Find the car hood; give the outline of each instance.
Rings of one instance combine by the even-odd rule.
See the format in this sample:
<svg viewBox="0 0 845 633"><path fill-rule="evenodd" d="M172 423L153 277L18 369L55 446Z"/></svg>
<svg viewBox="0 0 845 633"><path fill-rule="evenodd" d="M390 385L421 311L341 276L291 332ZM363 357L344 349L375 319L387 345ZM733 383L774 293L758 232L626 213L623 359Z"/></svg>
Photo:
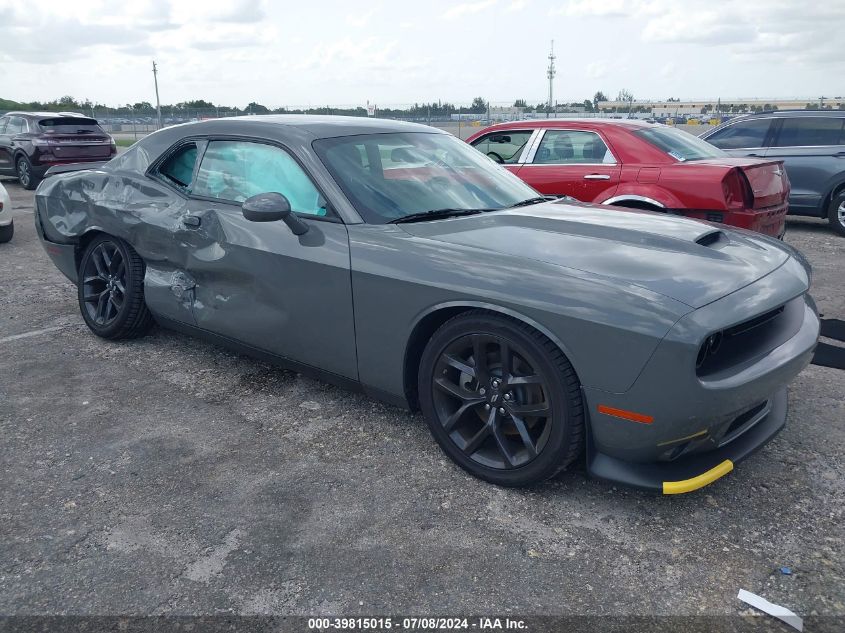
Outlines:
<svg viewBox="0 0 845 633"><path fill-rule="evenodd" d="M435 221L401 224L402 229L416 237L485 250L552 264L607 280L624 282L645 288L696 308L704 306L757 280L781 266L789 257L787 250L768 238L744 231L727 230L712 224L659 213L616 209L607 206L554 203L542 203L533 206Z"/></svg>

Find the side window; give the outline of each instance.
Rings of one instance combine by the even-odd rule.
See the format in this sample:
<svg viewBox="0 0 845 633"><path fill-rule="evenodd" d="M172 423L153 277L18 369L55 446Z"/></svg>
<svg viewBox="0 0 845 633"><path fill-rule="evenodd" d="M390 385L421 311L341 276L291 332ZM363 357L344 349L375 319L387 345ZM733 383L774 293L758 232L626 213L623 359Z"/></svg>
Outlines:
<svg viewBox="0 0 845 633"><path fill-rule="evenodd" d="M326 216L326 208L321 196L305 172L287 152L277 147L260 143L239 141L211 141L203 156L193 190L193 194L234 202L242 202L252 196L260 193L275 192L283 194L290 202L292 210L299 213L322 216Z"/></svg>
<svg viewBox="0 0 845 633"><path fill-rule="evenodd" d="M544 135L533 160L533 164L575 164L616 163L608 148L599 135L593 132L560 130L548 130Z"/></svg>
<svg viewBox="0 0 845 633"><path fill-rule="evenodd" d="M717 147L723 149L741 149L762 148L771 123L771 119L756 119L748 121L739 122L722 129L710 136L706 140Z"/></svg>
<svg viewBox="0 0 845 633"><path fill-rule="evenodd" d="M472 146L488 156L496 162L506 164L516 163L526 148L529 140L533 134L533 130L520 130L518 131L498 131L481 137L472 142Z"/></svg>
<svg viewBox="0 0 845 633"><path fill-rule="evenodd" d="M6 127L5 134L13 135L23 133L25 130L25 125L24 120L20 117L14 117L10 117Z"/></svg>
<svg viewBox="0 0 845 633"><path fill-rule="evenodd" d="M157 172L158 176L173 185L187 193L191 191L192 179L195 165L197 158L197 146L193 143L189 143L178 149L162 163Z"/></svg>
<svg viewBox="0 0 845 633"><path fill-rule="evenodd" d="M4 131L9 118L4 116L5 117L0 117L0 134L4 134Z"/></svg>
<svg viewBox="0 0 845 633"><path fill-rule="evenodd" d="M845 138L843 138L843 124L845 124L845 117L840 118L828 117L797 117L784 120L776 141L774 145L778 147L805 146L825 146L845 144Z"/></svg>

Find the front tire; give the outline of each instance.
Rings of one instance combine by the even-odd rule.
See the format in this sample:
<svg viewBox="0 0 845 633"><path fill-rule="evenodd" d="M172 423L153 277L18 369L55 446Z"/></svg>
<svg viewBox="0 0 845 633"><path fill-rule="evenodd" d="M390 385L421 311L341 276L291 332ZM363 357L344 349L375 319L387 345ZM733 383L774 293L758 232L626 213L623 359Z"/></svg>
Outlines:
<svg viewBox="0 0 845 633"><path fill-rule="evenodd" d="M18 179L21 185L27 190L34 190L40 181L34 174L32 170L32 165L26 156L19 156L16 162L16 170Z"/></svg>
<svg viewBox="0 0 845 633"><path fill-rule="evenodd" d="M5 243L10 242L14 234L14 224L10 223L9 225L0 227L0 243Z"/></svg>
<svg viewBox="0 0 845 633"><path fill-rule="evenodd" d="M126 242L108 235L102 235L95 238L87 247L80 263L78 289L78 299L83 319L94 334L107 339L126 339L144 336L153 324L153 318L145 303L143 282L145 270L143 260Z"/></svg>
<svg viewBox="0 0 845 633"><path fill-rule="evenodd" d="M834 196L829 207L828 218L832 228L841 235L845 237L845 190Z"/></svg>
<svg viewBox="0 0 845 633"><path fill-rule="evenodd" d="M544 336L521 322L482 310L475 310L452 318L436 331L422 355L418 383L420 405L434 438L449 457L469 473L486 481L503 486L527 486L551 478L582 454L584 439L584 415L579 382L572 366L557 346Z"/></svg>

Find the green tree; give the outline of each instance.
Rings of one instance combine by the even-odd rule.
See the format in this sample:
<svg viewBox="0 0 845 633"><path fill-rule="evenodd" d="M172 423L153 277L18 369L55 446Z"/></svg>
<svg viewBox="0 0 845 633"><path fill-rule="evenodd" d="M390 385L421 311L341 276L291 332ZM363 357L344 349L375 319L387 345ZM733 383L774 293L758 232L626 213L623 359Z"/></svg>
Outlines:
<svg viewBox="0 0 845 633"><path fill-rule="evenodd" d="M516 99L513 105L513 107L520 108L526 108L528 107L526 101L523 99Z"/></svg>
<svg viewBox="0 0 845 633"><path fill-rule="evenodd" d="M478 114L486 113L488 105L483 97L475 97L470 107L470 112Z"/></svg>
<svg viewBox="0 0 845 633"><path fill-rule="evenodd" d="M598 110L598 103L604 101L608 100L607 96L601 91L597 91L594 96L592 101L594 110Z"/></svg>

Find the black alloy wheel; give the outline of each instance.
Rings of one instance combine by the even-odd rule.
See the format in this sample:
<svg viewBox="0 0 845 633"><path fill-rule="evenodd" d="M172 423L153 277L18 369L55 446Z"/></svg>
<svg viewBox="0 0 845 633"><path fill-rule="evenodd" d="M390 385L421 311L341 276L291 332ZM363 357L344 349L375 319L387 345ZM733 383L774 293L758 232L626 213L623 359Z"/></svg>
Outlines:
<svg viewBox="0 0 845 633"><path fill-rule="evenodd" d="M834 196L829 207L828 218L831 225L834 230L841 235L845 236L845 191L843 191Z"/></svg>
<svg viewBox="0 0 845 633"><path fill-rule="evenodd" d="M432 338L423 358L420 383L420 402L435 438L454 461L474 475L501 485L527 485L550 477L570 463L581 451L583 424L579 385L571 366L557 347L537 332L518 322L484 312L476 312L447 322Z"/></svg>
<svg viewBox="0 0 845 633"><path fill-rule="evenodd" d="M32 171L32 167L28 159L24 156L20 156L17 160L16 166L17 176L20 183L26 190L32 190L37 186L38 182Z"/></svg>
<svg viewBox="0 0 845 633"><path fill-rule="evenodd" d="M117 245L110 241L101 241L91 252L87 259L82 278L84 308L90 320L100 327L106 327L114 323L124 305L126 290L126 263Z"/></svg>
<svg viewBox="0 0 845 633"><path fill-rule="evenodd" d="M105 235L94 238L87 248L81 262L79 273L79 303L83 318L91 330L99 336L112 339L131 338L143 335L152 326L152 318L144 301L143 288L144 268L143 261L131 247L121 240Z"/></svg>

